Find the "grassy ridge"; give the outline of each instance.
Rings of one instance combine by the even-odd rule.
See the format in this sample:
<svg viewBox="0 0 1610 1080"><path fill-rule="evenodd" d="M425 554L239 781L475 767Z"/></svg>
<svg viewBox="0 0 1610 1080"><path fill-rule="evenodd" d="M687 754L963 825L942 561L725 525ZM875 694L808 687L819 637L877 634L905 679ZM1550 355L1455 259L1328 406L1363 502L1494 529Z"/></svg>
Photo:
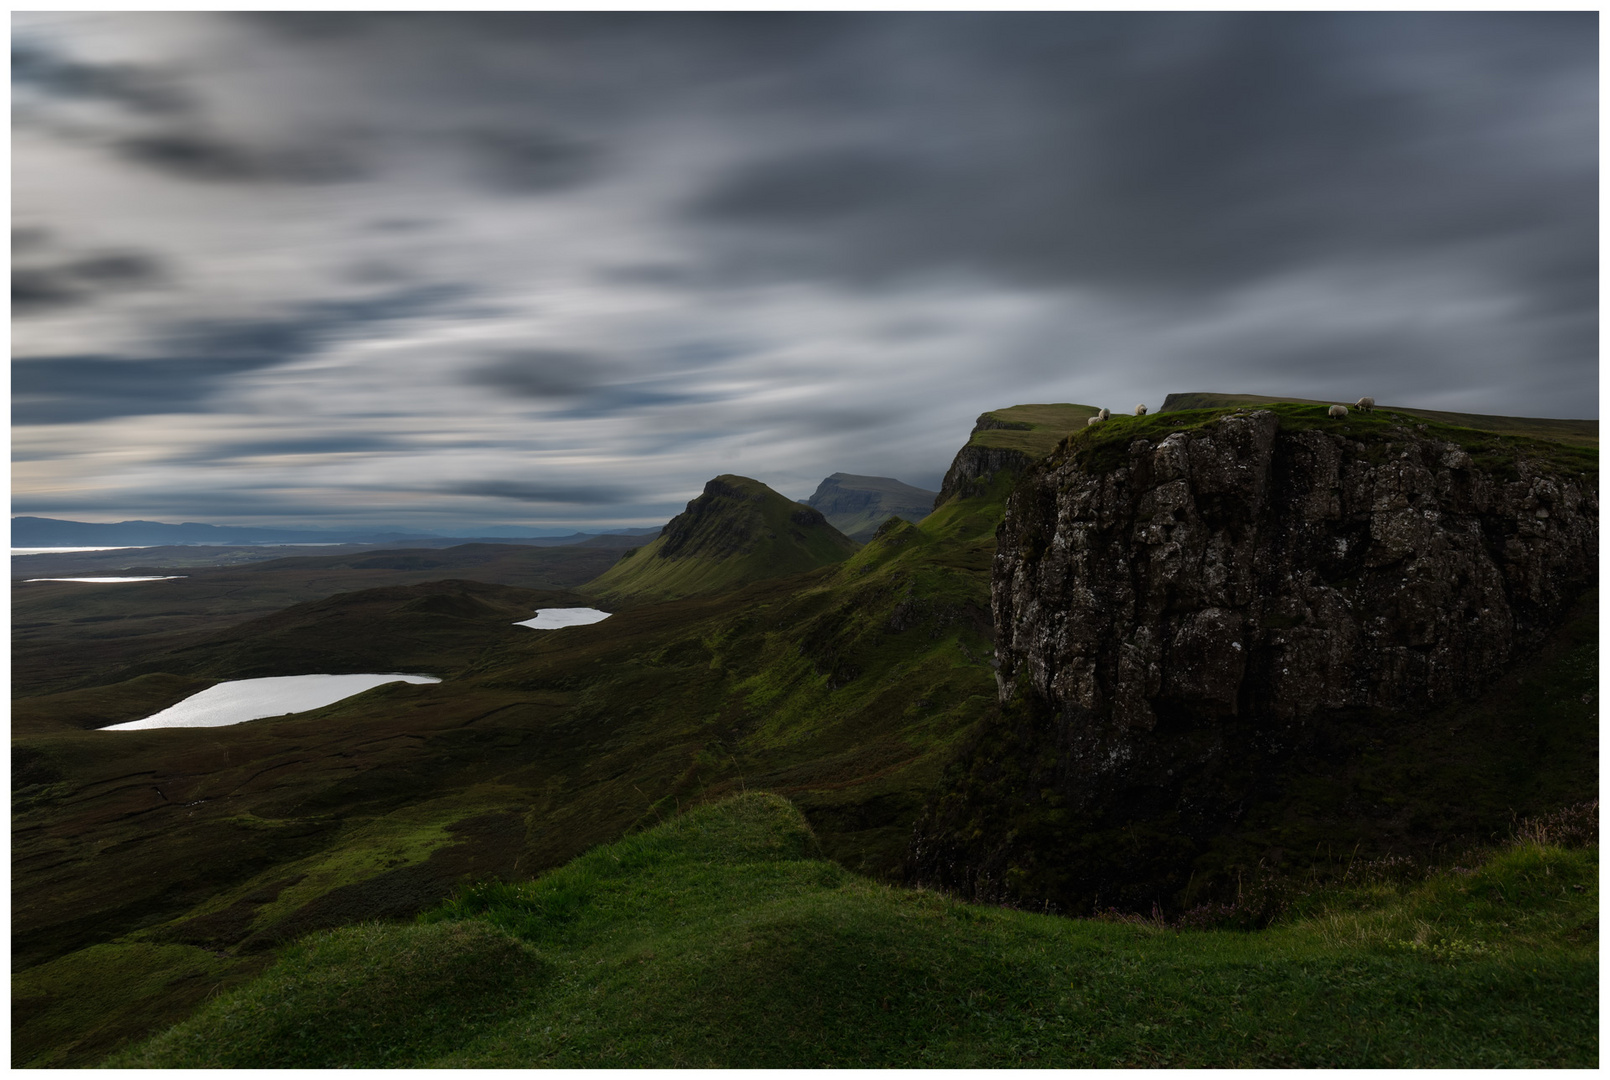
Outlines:
<svg viewBox="0 0 1610 1080"><path fill-rule="evenodd" d="M469 888L413 926L361 926L310 938L252 984L208 1003L190 1020L107 1062L122 1067L672 1067L1130 1067L1591 1067L1597 1064L1597 852L1527 843L1505 847L1472 872L1328 894L1305 915L1260 934L1173 931L1143 924L1079 921L957 903L936 894L881 887L818 858L806 823L783 799L756 794L695 811L658 828L601 848L533 882Z"/></svg>
<svg viewBox="0 0 1610 1080"><path fill-rule="evenodd" d="M1064 436L1085 426L1088 418L1098 413L1098 408L1084 405L1061 403L1020 405L991 411L983 415L1001 426L975 428L966 446L1018 450L1035 459L1052 451Z"/></svg>
<svg viewBox="0 0 1610 1080"><path fill-rule="evenodd" d="M1450 412L1393 406L1378 406L1377 408L1445 425L1553 441L1597 449L1598 444L1598 420L1581 419L1526 418ZM1323 402L1310 399L1192 392L1169 394L1159 412L1205 409L1219 409L1241 405L1299 404L1320 405L1342 404L1351 407L1353 402Z"/></svg>

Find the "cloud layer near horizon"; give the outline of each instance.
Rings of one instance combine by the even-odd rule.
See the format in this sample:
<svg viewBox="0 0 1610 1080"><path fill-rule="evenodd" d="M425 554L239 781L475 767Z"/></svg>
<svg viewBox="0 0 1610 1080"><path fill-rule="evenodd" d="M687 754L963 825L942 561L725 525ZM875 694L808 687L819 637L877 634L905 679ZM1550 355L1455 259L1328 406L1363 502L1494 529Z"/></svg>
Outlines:
<svg viewBox="0 0 1610 1080"><path fill-rule="evenodd" d="M1068 400L1125 409L1187 389L1344 398L1513 415L1597 415L1597 24L1595 14L1020 14L1016 15L66 14L13 16L13 512L48 516L417 526L658 524L721 471L751 475L796 498L838 470L934 486L980 410L1023 402Z"/></svg>

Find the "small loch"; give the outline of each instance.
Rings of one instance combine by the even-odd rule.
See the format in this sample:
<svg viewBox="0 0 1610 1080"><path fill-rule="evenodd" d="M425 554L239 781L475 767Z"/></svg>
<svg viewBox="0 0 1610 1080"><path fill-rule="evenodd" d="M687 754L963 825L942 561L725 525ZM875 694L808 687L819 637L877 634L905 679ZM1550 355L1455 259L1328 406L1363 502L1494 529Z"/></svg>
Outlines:
<svg viewBox="0 0 1610 1080"><path fill-rule="evenodd" d="M270 677L224 682L197 693L147 718L111 725L100 730L142 730L170 727L211 727L232 725L256 719L288 715L320 708L387 683L435 684L442 680L431 676L407 674L354 674L334 675L314 674L309 675Z"/></svg>
<svg viewBox="0 0 1610 1080"><path fill-rule="evenodd" d="M26 582L70 582L93 583L118 583L169 580L181 579L187 575L168 575L170 576L84 577L37 578L25 579Z"/></svg>
<svg viewBox="0 0 1610 1080"><path fill-rule="evenodd" d="M593 624L609 617L610 613L587 607L549 608L536 609L536 617L513 624L541 630L549 630L572 626Z"/></svg>

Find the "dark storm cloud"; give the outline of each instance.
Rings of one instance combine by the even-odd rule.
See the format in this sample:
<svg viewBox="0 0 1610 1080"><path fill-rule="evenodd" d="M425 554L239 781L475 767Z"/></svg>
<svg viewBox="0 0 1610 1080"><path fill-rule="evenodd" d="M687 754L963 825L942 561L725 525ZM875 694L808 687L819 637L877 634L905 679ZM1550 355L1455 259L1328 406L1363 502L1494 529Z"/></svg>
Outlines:
<svg viewBox="0 0 1610 1080"><path fill-rule="evenodd" d="M13 85L62 98L108 101L144 114L165 115L187 112L195 106L191 95L176 84L169 73L129 64L92 64L73 61L36 44L14 43L11 52L11 76Z"/></svg>
<svg viewBox="0 0 1610 1080"><path fill-rule="evenodd" d="M578 350L547 349L527 349L510 353L489 364L470 370L468 382L519 397L546 399L575 397L596 388L603 378L603 370L609 362L600 354Z"/></svg>
<svg viewBox="0 0 1610 1080"><path fill-rule="evenodd" d="M694 203L690 212L697 218L766 224L807 225L890 206L908 198L913 186L928 182L919 169L891 155L862 148L838 148L786 156L745 167Z"/></svg>
<svg viewBox="0 0 1610 1080"><path fill-rule="evenodd" d="M254 440L210 444L204 448L167 460L204 461L213 462L226 459L380 452L404 449L409 445L405 440L391 436L349 435L336 435Z"/></svg>
<svg viewBox="0 0 1610 1080"><path fill-rule="evenodd" d="M25 266L13 268L11 287L13 315L25 316L93 302L106 293L161 284L168 277L163 265L153 257L139 253L109 252L51 266Z"/></svg>
<svg viewBox="0 0 1610 1080"><path fill-rule="evenodd" d="M82 507L125 490L235 513L444 515L486 505L525 521L646 516L648 500L732 470L800 490L833 471L933 478L981 410L1027 401L1159 402L1172 389L1356 398L1505 414L1591 415L1597 375L1598 22L1594 14L884 13L316 13L117 15L39 22L48 62L24 55L16 96L38 121L16 125L15 224L61 237L15 232L15 416L32 424L191 411L103 429L129 441L125 456L63 454L56 468L31 453L96 433L20 432L17 478L31 499L57 486ZM162 251L167 274L106 262L72 243L83 219L96 243ZM401 281L465 281L476 302L397 301ZM574 501L618 483L655 489L639 503ZM187 111L139 103L142 85L182 89ZM85 57L142 57L139 68L88 72ZM366 306L317 302L359 289L391 294ZM137 284L171 289L137 302L114 295ZM282 379L262 377L281 362L316 357ZM224 491L235 474L279 486ZM428 317L364 330L407 309ZM172 445L194 464L159 468Z"/></svg>
<svg viewBox="0 0 1610 1080"><path fill-rule="evenodd" d="M688 389L674 371L691 363L720 361L734 355L731 350L711 345L668 346L650 360L640 362L636 369L614 358L582 350L530 349L506 354L494 362L471 369L466 382L495 390L501 395L552 405L543 414L550 419L592 419L633 414L674 405L707 405L723 400L727 395L713 391Z"/></svg>
<svg viewBox="0 0 1610 1080"><path fill-rule="evenodd" d="M571 189L595 179L603 170L603 153L596 144L548 132L484 131L465 134L464 142L477 160L479 175L494 188L518 194L543 194Z"/></svg>
<svg viewBox="0 0 1610 1080"><path fill-rule="evenodd" d="M52 241L52 232L42 227L30 226L28 227L13 227L11 234L11 250L14 255L37 251L50 245Z"/></svg>
<svg viewBox="0 0 1610 1080"><path fill-rule="evenodd" d="M575 485L506 481L467 480L432 489L438 494L489 497L526 502L594 506L617 504L638 497L639 493L629 489L608 485Z"/></svg>
<svg viewBox="0 0 1610 1080"><path fill-rule="evenodd" d="M138 356L92 355L39 357L19 356L12 360L12 425L78 423L114 417L207 411L207 402L231 377L291 362L315 352L335 334L366 324L414 314L457 295L457 290L436 288L412 290L367 300L310 304L290 316L276 319L201 321L170 328L157 355Z"/></svg>
<svg viewBox="0 0 1610 1080"><path fill-rule="evenodd" d="M326 146L262 149L206 133L175 131L135 136L115 142L113 151L129 162L187 180L213 182L258 183L275 182L316 184L357 180L366 175L366 168L348 148Z"/></svg>
<svg viewBox="0 0 1610 1080"><path fill-rule="evenodd" d="M1462 15L1033 15L887 18L911 53L900 62L953 71L954 86L924 103L890 90L867 107L904 165L897 175L886 165L801 157L738 166L689 207L690 224L747 225L753 240L701 233L709 251L736 276L805 274L861 280L957 268L1008 281L1186 293L1224 289L1307 264L1418 253L1478 237L1530 236L1551 252L1591 248L1597 179L1594 154L1570 152L1573 138L1591 147L1596 137L1591 114L1561 116L1565 128L1534 154L1515 154L1513 129L1544 102L1518 102L1509 89L1535 91L1539 55L1554 65L1543 84L1588 101L1597 77L1593 15L1585 13L1553 21ZM1456 34L1455 70L1413 70L1412 43L1441 41ZM1524 285L1537 266L1524 258L1495 267ZM834 221L834 210L878 201L880 213Z"/></svg>

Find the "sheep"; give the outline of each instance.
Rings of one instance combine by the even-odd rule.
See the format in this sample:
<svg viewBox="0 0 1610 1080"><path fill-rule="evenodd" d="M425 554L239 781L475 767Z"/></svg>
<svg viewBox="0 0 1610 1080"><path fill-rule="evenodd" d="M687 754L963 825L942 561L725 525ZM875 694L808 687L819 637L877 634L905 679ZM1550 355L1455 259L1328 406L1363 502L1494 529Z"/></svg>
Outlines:
<svg viewBox="0 0 1610 1080"><path fill-rule="evenodd" d="M1099 418L1104 421L1110 419L1110 414L1109 410L1105 408L1101 408L1098 414Z"/></svg>
<svg viewBox="0 0 1610 1080"><path fill-rule="evenodd" d="M1098 413L1097 415L1093 415L1087 418L1087 427L1100 423L1102 419Z"/></svg>
<svg viewBox="0 0 1610 1080"><path fill-rule="evenodd" d="M1337 404L1329 407L1328 416L1334 419L1342 419L1347 417L1349 409L1343 405Z"/></svg>
<svg viewBox="0 0 1610 1080"><path fill-rule="evenodd" d="M1147 414L1147 406L1143 403L1136 405L1134 409L1134 416L1143 416Z"/></svg>
<svg viewBox="0 0 1610 1080"><path fill-rule="evenodd" d="M1366 396L1360 398L1353 407L1362 412L1367 412L1372 411L1375 406L1375 400L1371 397Z"/></svg>

